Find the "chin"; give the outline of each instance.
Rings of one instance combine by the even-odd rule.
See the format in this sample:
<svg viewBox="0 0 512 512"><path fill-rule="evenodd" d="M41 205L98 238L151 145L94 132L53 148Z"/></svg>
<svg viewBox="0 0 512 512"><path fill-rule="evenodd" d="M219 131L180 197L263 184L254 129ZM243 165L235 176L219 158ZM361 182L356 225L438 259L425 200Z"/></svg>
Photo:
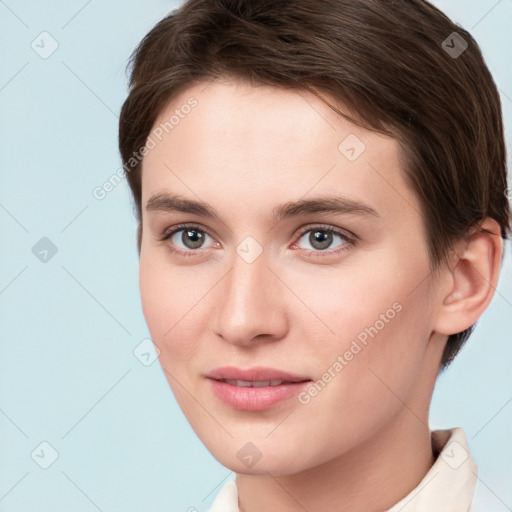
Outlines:
<svg viewBox="0 0 512 512"><path fill-rule="evenodd" d="M221 441L217 439L201 439L203 443L217 461L224 466L236 473L250 475L270 475L279 476L297 473L304 469L304 461L298 457L297 443L290 443L290 446L283 444L283 439L277 437L274 439L261 437L251 442L247 435L241 439L232 438Z"/></svg>

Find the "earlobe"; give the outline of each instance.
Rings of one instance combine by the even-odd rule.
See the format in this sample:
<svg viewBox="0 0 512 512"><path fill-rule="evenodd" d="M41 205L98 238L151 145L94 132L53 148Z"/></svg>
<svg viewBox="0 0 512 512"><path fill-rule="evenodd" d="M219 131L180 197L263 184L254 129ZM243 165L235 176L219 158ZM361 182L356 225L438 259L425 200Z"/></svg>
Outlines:
<svg viewBox="0 0 512 512"><path fill-rule="evenodd" d="M465 241L460 243L455 253L457 254L454 265L446 272L450 272L450 290L445 294L439 307L434 326L434 330L442 334L449 335L461 332L476 323L491 301L497 285L500 269L503 247L499 224L493 219L487 218L481 224L479 229Z"/></svg>

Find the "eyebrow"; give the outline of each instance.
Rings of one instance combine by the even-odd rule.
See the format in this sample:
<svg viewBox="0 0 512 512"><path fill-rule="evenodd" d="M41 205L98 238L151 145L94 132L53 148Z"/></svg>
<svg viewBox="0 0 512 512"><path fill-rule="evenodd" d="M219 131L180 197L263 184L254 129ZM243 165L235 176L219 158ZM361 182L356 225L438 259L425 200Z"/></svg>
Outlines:
<svg viewBox="0 0 512 512"><path fill-rule="evenodd" d="M323 196L315 197L311 199L294 201L284 203L275 207L272 212L272 219L276 221L308 214L319 213L346 214L354 214L364 216L369 216L380 217L380 214L373 208L359 201L336 195ZM176 194L160 192L151 196L146 205L146 211L180 212L194 214L209 218L221 218L217 211L209 204L201 201L187 199Z"/></svg>

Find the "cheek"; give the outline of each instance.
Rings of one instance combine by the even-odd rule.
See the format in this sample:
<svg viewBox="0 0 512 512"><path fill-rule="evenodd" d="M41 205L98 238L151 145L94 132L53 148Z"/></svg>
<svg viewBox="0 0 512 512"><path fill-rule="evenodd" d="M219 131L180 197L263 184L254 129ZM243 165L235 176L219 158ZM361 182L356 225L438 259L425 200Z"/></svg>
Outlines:
<svg viewBox="0 0 512 512"><path fill-rule="evenodd" d="M175 289L169 287L169 280L163 267L157 263L157 259L149 257L144 248L141 252L139 268L139 284L143 314L153 341L160 350L160 361L163 367L167 367L168 363L176 359L175 357L168 358L169 351L174 351L172 342L178 320L176 308L176 303L183 303L175 297Z"/></svg>
<svg viewBox="0 0 512 512"><path fill-rule="evenodd" d="M186 280L177 272L172 272L172 266L165 263L165 258L157 252L142 247L139 266L139 284L143 313L149 328L155 338L162 340L171 337L179 320L185 313L184 309L189 300L187 296L193 287L190 281L187 286Z"/></svg>
<svg viewBox="0 0 512 512"><path fill-rule="evenodd" d="M187 417L193 417L195 413L189 397L184 388L194 392L189 381L191 371L190 366L194 349L194 337L190 338L191 334L184 333L183 328L187 320L186 311L191 308L184 303L182 292L177 296L181 281L172 278L169 274L169 269L154 263L157 259L148 257L141 251L139 271L139 285L143 312L152 340L159 350L159 361L165 376L175 398Z"/></svg>
<svg viewBox="0 0 512 512"><path fill-rule="evenodd" d="M160 333L164 330L163 321L166 316L165 312L168 306L167 301L167 296L164 291L161 280L157 277L160 275L159 270L154 263L150 263L151 259L146 256L146 251L142 248L140 257L139 270L139 285L143 314L154 341L162 336Z"/></svg>
<svg viewBox="0 0 512 512"><path fill-rule="evenodd" d="M319 377L331 368L330 372L345 376L336 380L346 395L366 399L371 401L376 396L390 393L385 384L402 396L408 392L421 367L430 332L432 311L428 298L428 280L422 281L429 274L428 260L423 253L404 256L404 252L396 250L370 255L372 261L367 264L361 259L357 266L341 268L335 276L331 273L297 281L295 275L296 288L301 290L301 298L317 314L321 321L312 317L310 312L306 316L310 322L301 324L311 332L322 332L322 337L309 335L308 339L316 339L307 350L310 354ZM287 282L292 283L294 278L290 273ZM339 364L332 367L337 360Z"/></svg>
<svg viewBox="0 0 512 512"><path fill-rule="evenodd" d="M153 341L160 350L160 360L162 367L183 378L190 371L189 364L201 338L201 333L205 326L194 320L201 315L202 303L201 299L206 292L204 280L198 279L197 270L181 271L176 270L165 261L165 257L151 256L151 252L142 250L139 267L139 286L143 313Z"/></svg>
<svg viewBox="0 0 512 512"><path fill-rule="evenodd" d="M335 268L286 269L282 269L283 278L309 308L297 322L323 333L323 341L319 345L320 349L342 348L354 338L358 338L362 341L378 338L385 338L387 334L395 336L407 327L420 328L422 323L428 323L428 313L425 309L427 298L421 282L429 273L428 261L423 259L422 254L404 257L403 251L394 248L385 247L381 250L360 254Z"/></svg>
<svg viewBox="0 0 512 512"><path fill-rule="evenodd" d="M313 303L314 291L305 301L335 333L322 329L325 335L306 349L309 361L314 362L316 386L310 397L304 396L304 423L308 422L307 418L314 418L318 437L325 440L325 452L313 456L328 457L333 447L354 445L377 432L398 413L413 392L422 367L428 334L428 313L423 310L423 289L410 293L413 288L415 269L408 269L401 279L396 281L385 279L385 273L367 271L360 275L353 272L337 284L326 278L323 296ZM312 319L311 324L320 325L317 320ZM341 282L345 284L344 290L340 291ZM316 281L316 286L321 285L323 281Z"/></svg>

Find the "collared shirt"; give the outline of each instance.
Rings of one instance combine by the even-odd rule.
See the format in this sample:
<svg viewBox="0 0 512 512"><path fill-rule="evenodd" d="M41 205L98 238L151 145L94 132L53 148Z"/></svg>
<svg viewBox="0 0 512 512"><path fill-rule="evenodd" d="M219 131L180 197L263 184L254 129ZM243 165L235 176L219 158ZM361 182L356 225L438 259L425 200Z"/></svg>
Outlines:
<svg viewBox="0 0 512 512"><path fill-rule="evenodd" d="M449 430L439 430L431 431L432 444L435 462L416 488L386 512L476 512L471 506L477 480L478 467L471 454L464 431L459 426ZM240 512L238 506L238 492L236 481L227 481L219 492L207 512Z"/></svg>

